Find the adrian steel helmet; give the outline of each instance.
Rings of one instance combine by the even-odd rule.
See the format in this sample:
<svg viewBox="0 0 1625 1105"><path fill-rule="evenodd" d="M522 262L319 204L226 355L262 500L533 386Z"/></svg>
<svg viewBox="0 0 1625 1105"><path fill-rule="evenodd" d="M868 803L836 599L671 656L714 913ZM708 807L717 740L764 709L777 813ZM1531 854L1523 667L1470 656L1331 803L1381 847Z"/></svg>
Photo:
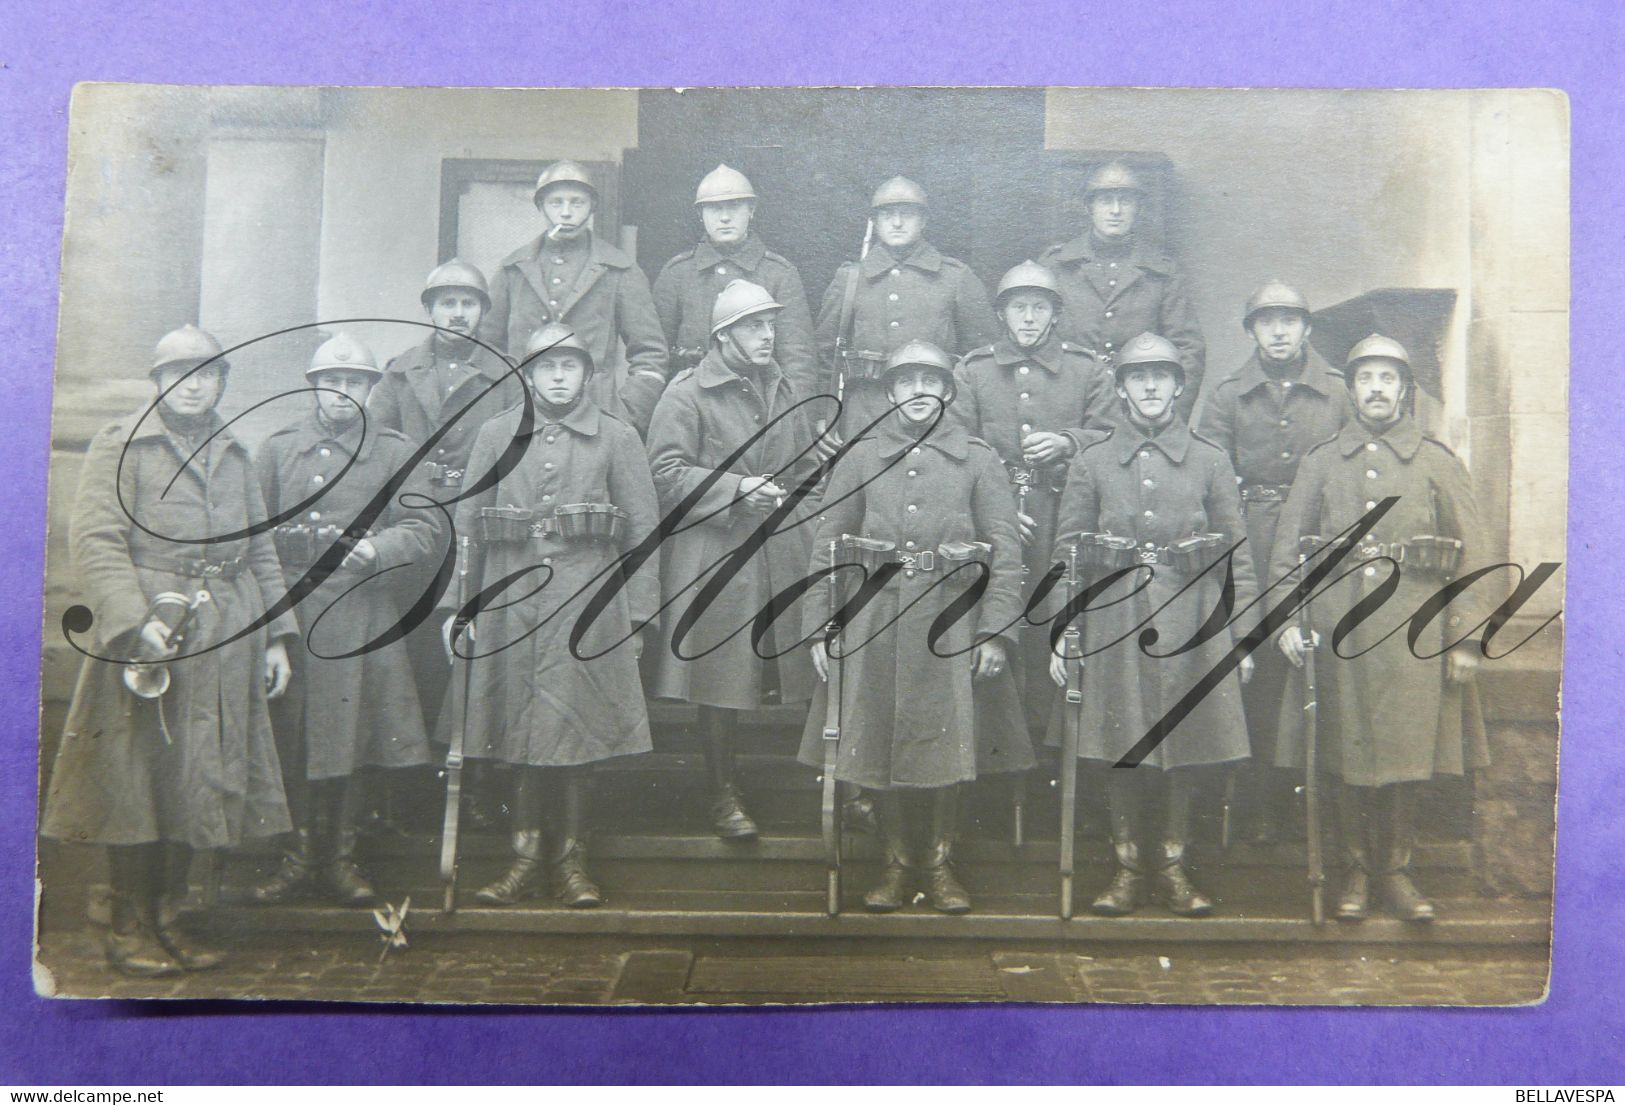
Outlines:
<svg viewBox="0 0 1625 1105"><path fill-rule="evenodd" d="M1343 372L1346 383L1351 383L1357 363L1367 360L1378 359L1394 360L1403 366L1405 378L1409 381L1415 377L1407 351L1399 342L1378 334L1372 334L1359 342L1351 349L1346 360Z"/></svg>
<svg viewBox="0 0 1625 1105"><path fill-rule="evenodd" d="M450 288L460 288L474 291L482 301L482 311L489 311L491 304L487 281L478 268L457 258L453 258L432 270L426 281L426 285L420 297L425 308L430 307L437 292Z"/></svg>
<svg viewBox="0 0 1625 1105"><path fill-rule="evenodd" d="M710 334L714 338L723 330L749 316L769 311L776 311L783 308L764 287L742 279L736 279L729 282L718 295L713 306Z"/></svg>
<svg viewBox="0 0 1625 1105"><path fill-rule="evenodd" d="M1104 191L1130 191L1143 194L1144 187L1135 172L1125 162L1113 160L1095 169L1086 180L1083 197L1087 199L1096 193Z"/></svg>
<svg viewBox="0 0 1625 1105"><path fill-rule="evenodd" d="M1128 369L1140 365L1160 364L1169 366L1177 373L1181 382L1185 380L1185 369L1175 345L1164 337L1146 331L1129 341L1115 361L1113 371L1119 384Z"/></svg>
<svg viewBox="0 0 1625 1105"><path fill-rule="evenodd" d="M924 207L928 205L925 191L917 183L902 176L896 176L881 184L874 193L871 199L871 210L893 205L910 204Z"/></svg>
<svg viewBox="0 0 1625 1105"><path fill-rule="evenodd" d="M364 372L376 377L383 375L373 354L365 344L347 334L341 332L322 344L315 352L304 374L308 379L325 370L344 369Z"/></svg>
<svg viewBox="0 0 1625 1105"><path fill-rule="evenodd" d="M590 192L595 203L599 200L598 192L585 167L571 160L560 160L550 165L541 173L533 194L533 202L539 205L546 191L553 186L561 184L574 184L585 188Z"/></svg>
<svg viewBox="0 0 1625 1105"><path fill-rule="evenodd" d="M1296 310L1308 317L1310 310L1307 299L1296 287L1279 280L1269 280L1256 289L1247 300L1242 324L1245 331L1250 331L1254 316L1264 310L1274 308Z"/></svg>
<svg viewBox="0 0 1625 1105"><path fill-rule="evenodd" d="M542 351L575 351L585 359L589 378L595 367L595 360L592 353L573 328L557 322L550 322L534 331L526 343L525 362L527 368Z"/></svg>
<svg viewBox="0 0 1625 1105"><path fill-rule="evenodd" d="M1027 260L1010 269L1000 280L995 297L995 308L1002 309L1006 296L1019 290L1039 290L1048 293L1058 306L1063 298L1056 277L1050 269L1031 260Z"/></svg>
<svg viewBox="0 0 1625 1105"><path fill-rule="evenodd" d="M720 164L704 176L698 184L694 201L695 205L742 200L754 200L758 198L749 179L742 173L724 164Z"/></svg>
<svg viewBox="0 0 1625 1105"><path fill-rule="evenodd" d="M924 368L932 370L945 380L948 388L944 402L951 401L958 390L951 357L939 347L929 342L916 339L905 344L888 356L885 368L880 379L882 387L888 390L894 377L907 369Z"/></svg>
<svg viewBox="0 0 1625 1105"><path fill-rule="evenodd" d="M193 365L219 358L216 362L224 371L230 367L223 357L223 346L213 335L189 323L164 335L155 347L153 364L149 373L155 373L164 368L175 365Z"/></svg>

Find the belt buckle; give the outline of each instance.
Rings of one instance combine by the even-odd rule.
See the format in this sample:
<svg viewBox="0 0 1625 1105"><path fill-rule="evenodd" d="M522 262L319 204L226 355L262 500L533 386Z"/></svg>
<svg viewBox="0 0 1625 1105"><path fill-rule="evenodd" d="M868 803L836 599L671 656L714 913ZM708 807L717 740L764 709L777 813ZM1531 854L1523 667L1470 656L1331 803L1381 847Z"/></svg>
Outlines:
<svg viewBox="0 0 1625 1105"><path fill-rule="evenodd" d="M1019 488L1026 489L1036 485L1037 479L1035 470L1031 468L1016 468L1011 471L1011 482Z"/></svg>
<svg viewBox="0 0 1625 1105"><path fill-rule="evenodd" d="M1159 564L1161 560L1161 550L1151 546L1144 546L1134 549L1134 556L1141 565L1150 565Z"/></svg>
<svg viewBox="0 0 1625 1105"><path fill-rule="evenodd" d="M934 551L925 550L915 554L902 556L900 560L904 567L930 572L935 570L935 561L936 557Z"/></svg>
<svg viewBox="0 0 1625 1105"><path fill-rule="evenodd" d="M196 574L202 578L212 578L221 576L224 569L224 565L220 563L211 562L206 561L199 561L200 565Z"/></svg>
<svg viewBox="0 0 1625 1105"><path fill-rule="evenodd" d="M529 529L531 538L541 538L551 536L554 527L550 524L551 520L546 518L533 521L530 525Z"/></svg>

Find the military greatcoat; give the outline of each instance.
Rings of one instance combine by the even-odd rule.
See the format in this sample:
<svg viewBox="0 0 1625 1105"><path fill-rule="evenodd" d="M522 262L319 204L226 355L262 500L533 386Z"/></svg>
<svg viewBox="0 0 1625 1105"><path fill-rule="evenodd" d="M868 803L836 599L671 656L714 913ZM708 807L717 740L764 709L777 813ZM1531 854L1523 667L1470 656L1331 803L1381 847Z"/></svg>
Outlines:
<svg viewBox="0 0 1625 1105"><path fill-rule="evenodd" d="M413 473L414 481L395 494L368 529L376 560L364 569L337 569L295 608L303 639L290 650L296 676L276 715L296 739L301 734L306 777L313 780L348 776L363 766L400 767L428 763L428 747L419 699L404 640L379 648L365 647L402 621L403 606L387 572L430 558L436 550L436 512L402 507L401 496L425 492L420 475ZM287 522L303 526L348 528L396 473L406 468L415 449L405 436L391 429L369 427L363 439L359 422L336 433L313 412L268 437L256 463L268 512L276 516L314 497L321 496ZM282 569L290 589L307 573L314 561L300 562L285 556ZM313 545L318 556L334 541L329 538Z"/></svg>
<svg viewBox="0 0 1625 1105"><path fill-rule="evenodd" d="M1280 512L1303 458L1311 448L1335 434L1351 414L1342 376L1306 345L1304 360L1280 379L1265 372L1256 351L1239 370L1222 380L1210 393L1197 424L1200 434L1227 452L1240 482L1250 549L1258 571L1260 591L1270 588L1269 566ZM1255 757L1270 764L1275 761L1280 703L1294 672L1279 651L1272 647L1254 653L1257 668L1245 691Z"/></svg>
<svg viewBox="0 0 1625 1105"><path fill-rule="evenodd" d="M707 239L673 257L653 281L654 303L668 342L675 349L688 350L693 364L709 349L712 310L719 292L732 280L744 279L764 287L783 308L776 317L774 356L801 397L813 395L820 378L814 351L812 320L800 275L792 263L766 247L752 234L734 251L724 254Z"/></svg>
<svg viewBox="0 0 1625 1105"><path fill-rule="evenodd" d="M901 555L936 554L943 543L981 541L993 545L988 587L975 606L932 645L933 624L972 579L973 569L946 581L940 556L929 571L906 566L854 619L841 638L846 650L837 778L871 788L941 787L973 779L979 774L1030 769L1036 762L1021 717L1020 697L1010 667L993 677L972 680L972 648L977 641L997 637L1013 656L1022 606L1020 587L1020 545L1009 481L993 449L946 416L936 428L905 426L895 414L836 463L819 522L812 564L814 572L831 565L830 543L848 534L893 542ZM808 718L800 754L801 762L821 767L828 686L820 687ZM806 635L817 635L831 613L828 576L804 610ZM848 596L856 584L842 584Z"/></svg>
<svg viewBox="0 0 1625 1105"><path fill-rule="evenodd" d="M1111 374L1085 350L1053 333L1035 349L1023 350L1007 338L968 353L956 369L958 392L948 411L974 435L993 447L1011 480L1018 507L1035 521L1035 536L1023 549L1025 573L1023 596L1029 599L1049 568L1055 541L1055 522L1067 466L1066 459L1034 470L1024 462L1021 442L1031 432L1057 432L1073 438L1074 449L1081 444L1087 425L1109 425L1118 402ZM1042 728L1055 690L1047 671L1049 648L1047 626L1029 626L1021 634L1020 662L1029 721ZM1037 621L1059 612L1059 601L1034 611Z"/></svg>
<svg viewBox="0 0 1625 1105"><path fill-rule="evenodd" d="M805 407L791 411L800 398L776 365L768 365L757 385L736 374L714 349L693 369L679 373L662 397L649 431L648 455L662 510L667 518L714 473L721 472L662 545L662 646L655 659L651 693L706 706L748 710L766 704L775 679L780 702L804 702L811 696L814 677L806 649L788 647L800 638L798 607L780 615L759 651L765 655L789 649L776 663L764 661L752 643L752 623L774 596L805 578L810 554L812 509L806 505L785 520L704 609L677 647L688 660L672 654L676 623L695 600L701 587L762 525L766 516L746 503L738 489L744 476L771 476L777 485L792 491L815 466L810 450L814 434ZM728 463L730 457L755 438L739 459Z"/></svg>
<svg viewBox="0 0 1625 1105"><path fill-rule="evenodd" d="M1444 656L1418 659L1462 637L1486 615L1485 602L1471 589L1435 619L1411 652L1403 622L1448 581L1441 575L1400 562L1395 593L1333 652L1330 637L1339 620L1387 579L1395 568L1375 554L1392 554L1376 547L1431 534L1463 541L1462 570L1484 566L1482 533L1467 471L1446 445L1424 433L1410 414L1384 429L1352 418L1334 438L1312 449L1301 467L1278 525L1271 572L1278 579L1296 571L1300 536L1334 537L1391 495L1398 500L1335 572L1346 576L1310 603L1314 627L1324 638L1316 665L1321 764L1351 785L1374 786L1427 779L1436 774L1458 775L1489 762L1476 686L1447 683ZM1287 714L1297 706L1290 700L1283 705L1283 766L1301 763L1301 740L1287 743L1285 738L1302 730ZM1402 630L1378 643L1397 624Z"/></svg>
<svg viewBox="0 0 1625 1105"><path fill-rule="evenodd" d="M1058 323L1062 336L1095 352L1103 361L1111 362L1133 338L1147 331L1164 337L1175 344L1186 371L1185 390L1176 407L1188 420L1196 402L1204 377L1205 345L1184 274L1167 254L1135 244L1122 248L1104 247L1089 233L1046 250L1038 262L1056 273L1064 305Z"/></svg>
<svg viewBox="0 0 1625 1105"><path fill-rule="evenodd" d="M658 602L657 562L652 558L630 577L588 627L573 655L570 640L589 602L619 570L614 564L651 534L658 522L656 498L640 440L630 426L585 400L554 422L538 404L532 438L520 462L491 488L459 504L455 522L458 534L478 535L480 508L510 506L532 511L538 519L558 507L585 503L610 504L627 513L621 535L614 543L540 536L521 542L483 545L474 584L486 588L515 573L525 572L476 616L465 755L517 765L556 767L579 765L650 750L648 719L631 637L654 616ZM480 429L469 463L476 479L491 471L520 428L522 409L516 408ZM449 711L441 716L443 732L450 721Z"/></svg>
<svg viewBox="0 0 1625 1105"><path fill-rule="evenodd" d="M930 242L920 241L906 258L895 258L884 245L874 245L862 261L848 261L839 267L823 298L816 325L816 344L825 372L820 392L834 394L837 340L841 339L841 310L850 274L857 273L856 292L845 342L848 351L869 353L880 360L911 340L928 341L956 358L995 339L994 316L985 285L964 262L942 255ZM853 382L850 378L844 390L841 432L849 438L884 413L891 404L876 380Z"/></svg>
<svg viewBox="0 0 1625 1105"><path fill-rule="evenodd" d="M600 408L643 430L668 376L667 348L647 278L628 254L594 235L586 242L566 244L548 240L544 234L505 257L491 282L491 309L482 317L479 332L483 340L503 350L515 361L521 358L531 335L546 323L557 322L570 327L590 349L597 370L590 385L593 398Z"/></svg>
<svg viewBox="0 0 1625 1105"><path fill-rule="evenodd" d="M246 447L215 418L213 441L193 457L204 434L190 440L167 428L156 413L117 420L96 435L86 456L70 522L69 540L76 583L94 619L88 634L74 638L97 657L132 656L153 599L162 592L211 595L199 608L180 657L169 662L171 688L159 700L139 700L122 685L123 664L88 657L81 668L46 796L42 833L64 841L121 845L168 841L212 849L291 829L267 706L263 663L268 639L294 637L298 630L290 612L231 642L283 595L282 574L269 534L205 544L193 543L265 523L266 512Z"/></svg>
<svg viewBox="0 0 1625 1105"><path fill-rule="evenodd" d="M1145 578L1144 567L1100 596L1082 617L1085 711L1080 758L1116 763L1175 705L1218 664L1247 629L1239 620L1189 651L1177 652L1195 636L1217 607L1225 572L1223 565L1197 580L1174 565L1158 563L1143 588L1128 596ZM1133 539L1139 548L1160 549L1194 534L1219 533L1224 545L1203 559L1213 561L1234 542L1235 619L1258 594L1233 472L1224 451L1196 436L1179 417L1150 437L1123 416L1111 436L1087 445L1073 458L1059 514L1056 560L1063 561L1080 533L1104 533ZM1238 676L1234 672L1208 693L1142 764L1168 769L1246 759L1249 749ZM1157 630L1157 643L1142 649L1141 632L1148 627Z"/></svg>

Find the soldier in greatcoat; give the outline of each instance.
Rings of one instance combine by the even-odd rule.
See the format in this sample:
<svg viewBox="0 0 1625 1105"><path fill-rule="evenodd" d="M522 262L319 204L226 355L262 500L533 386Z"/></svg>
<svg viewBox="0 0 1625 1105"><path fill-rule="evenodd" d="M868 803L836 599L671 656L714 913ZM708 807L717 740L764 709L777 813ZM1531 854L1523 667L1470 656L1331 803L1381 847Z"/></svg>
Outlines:
<svg viewBox="0 0 1625 1105"><path fill-rule="evenodd" d="M776 319L775 358L800 396L814 395L820 376L814 351L812 320L799 272L791 262L767 248L752 228L758 197L748 177L727 165L719 165L699 181L695 198L705 233L699 244L674 256L652 282L655 306L669 344L673 371L696 366L708 350L712 308L721 289L737 277L762 286L783 306Z"/></svg>
<svg viewBox="0 0 1625 1105"><path fill-rule="evenodd" d="M469 453L480 425L517 403L522 383L506 360L473 340L491 303L484 275L474 266L455 258L430 271L420 297L428 320L435 328L422 341L391 359L367 401L368 431L377 426L404 434L417 447L437 434L441 435L423 464L427 495L451 505L462 491ZM439 710L449 672L437 627L426 623L407 637L424 716L432 719ZM455 507L448 504L436 529L440 544L417 564L392 574L404 604L408 606L426 591L443 561L450 536L449 513Z"/></svg>
<svg viewBox="0 0 1625 1105"><path fill-rule="evenodd" d="M798 514L786 519L700 611L686 634L677 638L677 624L698 599L700 589L816 466L809 404L793 410L802 400L773 359L779 303L762 287L739 279L725 287L714 305L709 353L696 367L678 374L657 407L648 438L649 464L667 518L693 494L700 497L662 546L662 647L654 661L651 694L696 704L711 783L713 830L725 840L752 840L758 826L745 807L735 777L736 731L740 712L770 704L806 702L812 695L813 674L806 649L795 648L791 618L776 619L759 646L753 643L752 624L778 593L805 579L812 535ZM751 440L738 460L728 460Z"/></svg>
<svg viewBox="0 0 1625 1105"><path fill-rule="evenodd" d="M1133 168L1115 160L1097 168L1086 180L1084 196L1091 226L1078 237L1047 249L1038 261L1057 273L1066 310L1061 323L1062 336L1091 350L1108 364L1121 354L1128 340L1145 331L1160 335L1175 344L1186 376L1186 387L1175 409L1188 420L1200 391L1204 375L1205 345L1185 276L1175 261L1165 252L1150 246L1134 233L1146 190Z"/></svg>
<svg viewBox="0 0 1625 1105"><path fill-rule="evenodd" d="M1110 424L1118 403L1111 374L1087 350L1059 336L1058 323L1065 309L1054 273L1029 260L1010 269L999 283L994 305L1004 333L996 343L969 352L956 368L957 394L949 416L961 419L970 433L991 445L1002 461L1016 497L1024 560L1023 599L1030 599L1051 566L1049 556L1055 545L1055 521L1068 462L1078 449L1086 427ZM1049 641L1046 623L1022 627L1018 657L1028 721L1036 732L1044 732L1055 695L1048 676ZM1037 624L1059 612L1058 602L1032 613Z"/></svg>
<svg viewBox="0 0 1625 1105"><path fill-rule="evenodd" d="M455 528L474 539L473 594L510 579L474 617L472 638L456 642L457 665L467 665L465 756L510 768L513 861L507 872L475 893L478 902L509 905L530 896L547 877L556 899L573 909L598 906L604 897L585 867L592 764L650 750L650 731L637 660L659 599L655 564L645 563L595 617L572 652L571 638L591 599L611 581L621 557L646 539L658 523L656 497L640 439L630 425L597 407L590 384L596 366L589 345L566 326L549 323L526 344L525 357L534 415L528 445L518 462L492 486L458 504ZM469 460L473 480L485 480L521 431L525 410L518 406L481 427ZM459 722L443 712L442 729Z"/></svg>
<svg viewBox="0 0 1625 1105"><path fill-rule="evenodd" d="M1274 582L1266 579L1279 515L1303 458L1311 448L1335 434L1350 413L1341 373L1329 366L1307 341L1312 330L1308 300L1297 287L1272 279L1255 290L1244 306L1243 327L1257 346L1244 364L1212 389L1196 426L1200 434L1226 451L1240 481L1242 504L1261 591ZM1291 671L1279 651L1264 649L1255 654L1257 669L1244 694L1252 743L1251 780L1239 802L1252 813L1255 837L1261 844L1273 840L1278 811L1291 789L1274 778L1280 705Z"/></svg>
<svg viewBox="0 0 1625 1105"><path fill-rule="evenodd" d="M900 570L840 633L834 660L821 631L831 614L830 586L857 591L845 568L822 580L803 614L814 666L827 681L830 663L844 664L836 777L878 795L885 868L880 882L864 896L865 908L879 913L897 910L909 900L919 877L934 909L963 913L972 906L951 865L956 833L958 786L986 772L1027 770L1034 762L1009 661L1021 615L1020 542L1009 480L994 450L943 411L956 397L952 364L945 352L924 342L910 342L891 356L882 381L897 412L837 462L826 492L811 559L814 574L850 561L842 538L861 537L873 551L866 568L892 564ZM822 766L827 684L814 699L801 750L801 762ZM970 612L933 643L933 623L983 574L987 587Z"/></svg>
<svg viewBox="0 0 1625 1105"><path fill-rule="evenodd" d="M516 359L535 330L552 321L568 326L588 348L596 366L591 387L598 408L628 422L643 434L668 377L667 345L647 279L632 257L594 233L590 222L599 194L586 169L574 161L559 161L547 167L539 177L533 200L549 225L545 232L504 258L491 281L491 307L480 324L480 336Z"/></svg>
<svg viewBox="0 0 1625 1105"><path fill-rule="evenodd" d="M1206 570L1234 543L1234 618L1258 596L1233 470L1223 450L1195 435L1174 408L1185 375L1176 346L1161 336L1145 334L1131 340L1113 365L1122 410L1112 434L1084 446L1072 461L1059 513L1056 560L1066 561L1071 547L1098 538L1120 563L1107 563L1103 550L1095 578L1116 567L1141 566L1093 601L1080 620L1084 657L1083 691L1086 713L1079 745L1079 758L1108 766L1107 799L1117 869L1112 882L1092 904L1097 913L1114 916L1130 913L1142 902L1148 869L1158 897L1176 914L1199 916L1212 912L1212 901L1192 883L1183 865L1189 837L1193 796L1202 768L1245 760L1249 747L1239 684L1251 674L1251 658L1216 687L1134 767L1115 767L1176 702L1219 665L1238 636L1228 627L1190 650L1177 651L1203 628L1219 602L1226 566ZM1147 823L1150 804L1159 797L1165 810L1160 832ZM1050 666L1057 685L1065 681L1065 662L1057 651ZM1142 625L1148 621L1157 634L1154 646L1141 640Z"/></svg>
<svg viewBox="0 0 1625 1105"><path fill-rule="evenodd" d="M1394 619L1378 615L1358 627L1333 650L1325 649L1316 665L1321 766L1337 783L1334 802L1347 869L1335 911L1340 920L1359 921L1368 913L1373 873L1381 899L1398 917L1422 923L1434 919L1434 907L1412 882L1409 871L1423 783L1437 776L1457 776L1488 763L1488 751L1473 678L1479 659L1475 642L1462 640L1485 617L1481 599L1469 589L1442 610L1413 645L1404 631L1380 641ZM1413 612L1446 585L1458 568L1474 566L1483 542L1468 471L1445 444L1423 431L1408 408L1414 379L1406 350L1388 337L1373 335L1352 347L1344 371L1355 414L1334 437L1311 450L1300 468L1277 528L1271 564L1273 578L1297 577L1301 537L1334 538L1390 496L1398 499L1339 565L1335 582L1311 603L1319 638L1358 603L1397 577L1383 611ZM1280 650L1295 666L1304 663L1301 628L1293 625L1279 635ZM1301 747L1283 747L1283 764L1301 766ZM1298 729L1284 720L1283 736Z"/></svg>
<svg viewBox="0 0 1625 1105"><path fill-rule="evenodd" d="M184 897L193 849L234 847L246 838L276 836L290 828L267 702L286 689L291 672L285 643L298 633L292 614L283 612L261 629L237 637L283 595L283 578L270 534L210 541L265 524L266 514L248 451L215 412L229 373L219 341L190 324L161 338L151 373L160 397L153 406L111 423L94 437L82 471L68 533L75 579L85 605L71 609L67 620L88 654L79 674L45 800L42 834L65 842L107 845L113 922L105 947L110 964L125 974L151 976L215 966L222 956L193 942L175 923L174 899ZM147 664L132 680L142 693L124 681L132 658ZM184 623L181 644L171 630Z"/></svg>
<svg viewBox="0 0 1625 1105"><path fill-rule="evenodd" d="M429 749L412 668L404 641L377 648L373 643L402 621L403 606L388 574L433 555L438 528L432 511L403 507L400 496L426 493L421 473L410 471L414 445L396 429L364 425L363 409L381 373L370 348L341 332L317 349L304 375L315 392L311 411L269 436L255 465L269 514L290 516L273 531L288 588L294 588L337 543L347 547L341 562L319 570L330 573L295 609L303 639L295 647L294 683L272 713L295 831L277 871L251 894L258 903L280 902L316 884L330 897L345 905L371 905L378 897L356 860L357 826L364 802L363 769L408 767L428 763ZM404 470L412 482L396 492L375 519L354 532L358 518L389 481Z"/></svg>
<svg viewBox="0 0 1625 1105"><path fill-rule="evenodd" d="M942 255L923 235L927 224L927 195L918 184L899 175L881 184L872 196L869 226L872 239L862 259L842 263L824 295L815 330L817 349L826 374L819 393L836 393L838 377L843 404L838 424L841 436L852 437L887 411L885 392L878 380L890 353L913 340L927 341L955 357L991 342L995 336L993 314L984 283L963 261Z"/></svg>

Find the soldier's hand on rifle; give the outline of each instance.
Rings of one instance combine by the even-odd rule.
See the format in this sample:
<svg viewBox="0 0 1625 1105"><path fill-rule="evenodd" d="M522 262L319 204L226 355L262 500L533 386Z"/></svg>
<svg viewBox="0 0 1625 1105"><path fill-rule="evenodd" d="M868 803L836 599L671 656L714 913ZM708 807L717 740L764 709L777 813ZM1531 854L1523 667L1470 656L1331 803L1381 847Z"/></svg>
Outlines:
<svg viewBox="0 0 1625 1105"><path fill-rule="evenodd" d="M1249 683L1255 671L1255 662L1252 656L1249 655L1242 658L1239 664L1239 676L1242 683L1245 684Z"/></svg>
<svg viewBox="0 0 1625 1105"><path fill-rule="evenodd" d="M1452 684L1463 684L1473 680L1480 663L1480 656L1466 648L1456 648L1447 653L1447 677Z"/></svg>
<svg viewBox="0 0 1625 1105"><path fill-rule="evenodd" d="M354 570L363 569L369 566L376 561L378 555L375 547L369 539L362 538L353 545L341 563L341 568Z"/></svg>
<svg viewBox="0 0 1625 1105"><path fill-rule="evenodd" d="M287 688L291 677L291 666L284 643L280 639L268 645L265 656L265 680L267 697L273 699L282 695Z"/></svg>
<svg viewBox="0 0 1625 1105"><path fill-rule="evenodd" d="M813 665L820 681L827 682L828 678L829 664L828 646L824 640L817 640L811 646L811 656Z"/></svg>
<svg viewBox="0 0 1625 1105"><path fill-rule="evenodd" d="M1020 540L1023 545L1031 544L1036 535L1036 519L1018 510L1017 515Z"/></svg>
<svg viewBox="0 0 1625 1105"><path fill-rule="evenodd" d="M1052 681L1059 687L1065 688L1067 681L1067 662L1065 658L1052 650L1050 655L1049 672Z"/></svg>
<svg viewBox="0 0 1625 1105"><path fill-rule="evenodd" d="M1036 431L1025 436L1021 443L1024 462L1032 466L1053 464L1069 458L1075 450L1075 446L1071 439L1062 434L1042 431Z"/></svg>
<svg viewBox="0 0 1625 1105"><path fill-rule="evenodd" d="M826 428L821 421L818 428L819 432L813 443L813 455L820 462L826 461L833 457L842 443L839 436L832 427Z"/></svg>
<svg viewBox="0 0 1625 1105"><path fill-rule="evenodd" d="M170 627L158 619L152 619L142 626L139 635L141 650L145 659L156 660L168 659L178 652L178 646L168 643Z"/></svg>
<svg viewBox="0 0 1625 1105"><path fill-rule="evenodd" d="M457 619L455 614L446 618L442 626L442 641L449 663L455 659L453 634ZM462 628L462 635L472 644L476 639L475 623L471 620Z"/></svg>
<svg viewBox="0 0 1625 1105"><path fill-rule="evenodd" d="M746 504L754 508L765 512L773 510L784 497L786 492L766 476L745 476L740 481L739 490Z"/></svg>
<svg viewBox="0 0 1625 1105"><path fill-rule="evenodd" d="M1294 667L1303 667L1305 653L1304 642L1300 627L1292 626L1282 631L1278 639L1278 647ZM1321 640L1320 633L1313 633L1313 642L1315 647L1319 647Z"/></svg>
<svg viewBox="0 0 1625 1105"><path fill-rule="evenodd" d="M997 639L990 639L976 646L973 653L973 678L985 678L1000 674L1006 668L1006 655L1004 643Z"/></svg>

